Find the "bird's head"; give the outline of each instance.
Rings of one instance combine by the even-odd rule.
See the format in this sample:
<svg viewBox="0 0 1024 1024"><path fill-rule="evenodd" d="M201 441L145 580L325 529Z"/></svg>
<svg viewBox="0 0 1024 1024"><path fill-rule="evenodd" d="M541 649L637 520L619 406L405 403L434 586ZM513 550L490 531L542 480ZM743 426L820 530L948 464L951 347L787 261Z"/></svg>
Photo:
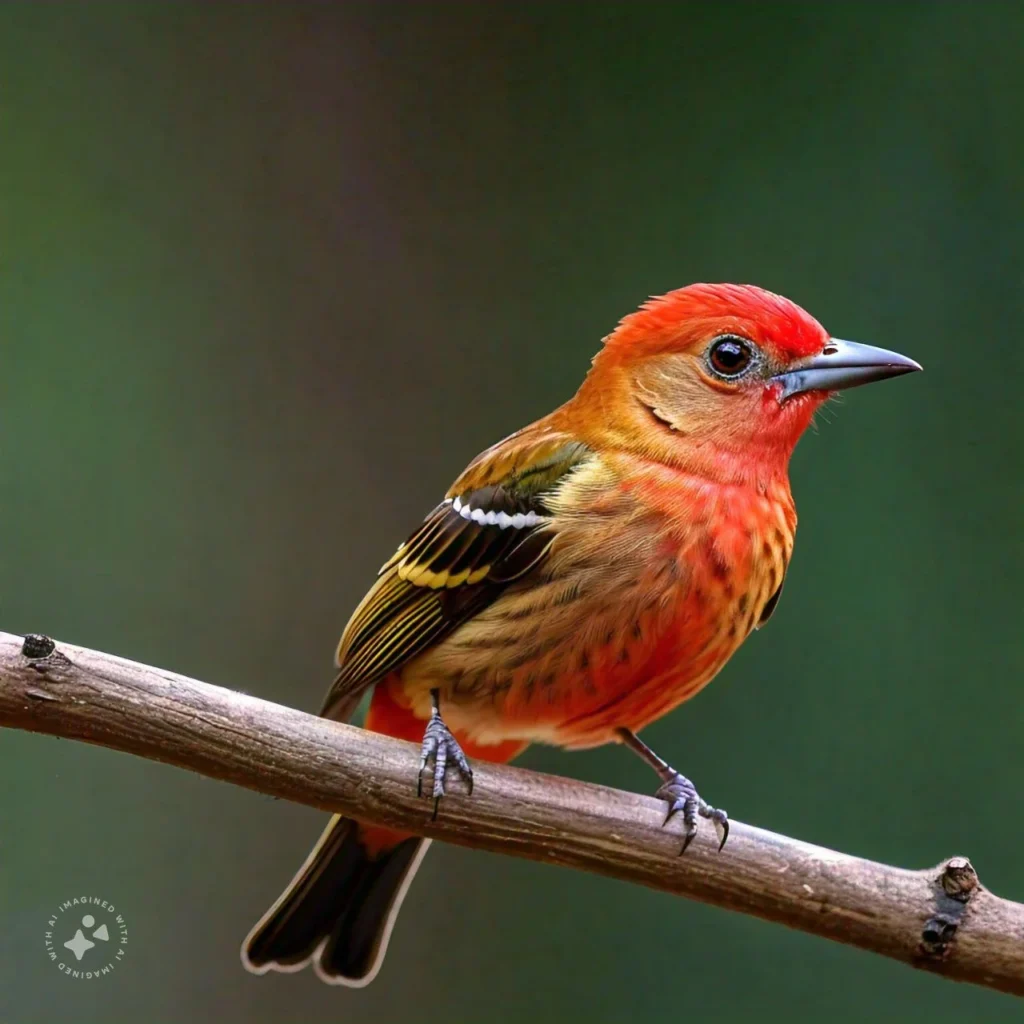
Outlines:
<svg viewBox="0 0 1024 1024"><path fill-rule="evenodd" d="M912 359L883 349L832 338L819 322L790 300L752 285L695 284L652 299L622 320L597 356L579 397L616 441L668 462L686 461L703 448L706 455L784 468L795 445L821 405L833 392L921 369Z"/></svg>

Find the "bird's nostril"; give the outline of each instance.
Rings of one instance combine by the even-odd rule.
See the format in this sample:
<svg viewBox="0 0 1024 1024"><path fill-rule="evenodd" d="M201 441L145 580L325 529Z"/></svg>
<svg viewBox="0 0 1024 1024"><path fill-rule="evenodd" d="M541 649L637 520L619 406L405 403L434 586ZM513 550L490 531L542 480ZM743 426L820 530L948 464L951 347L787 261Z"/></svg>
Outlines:
<svg viewBox="0 0 1024 1024"><path fill-rule="evenodd" d="M822 353L824 355L834 355L838 352L838 348L834 345L830 344L825 346Z"/></svg>

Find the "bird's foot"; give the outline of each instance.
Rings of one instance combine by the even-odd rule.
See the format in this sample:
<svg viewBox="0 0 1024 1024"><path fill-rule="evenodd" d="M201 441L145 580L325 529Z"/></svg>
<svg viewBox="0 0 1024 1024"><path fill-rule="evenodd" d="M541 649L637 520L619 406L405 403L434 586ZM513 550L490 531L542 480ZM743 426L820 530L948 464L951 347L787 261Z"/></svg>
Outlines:
<svg viewBox="0 0 1024 1024"><path fill-rule="evenodd" d="M463 751L451 732L443 721L435 703L431 718L426 728L422 744L417 789L417 796L423 796L423 777L429 762L433 758L433 782L431 794L434 801L434 808L432 817L436 820L440 800L445 794L445 786L449 760L455 764L459 773L467 783L468 791L471 795L473 788L473 772Z"/></svg>
<svg viewBox="0 0 1024 1024"><path fill-rule="evenodd" d="M729 836L729 819L726 811L712 807L700 797L694 785L690 780L669 767L663 774L664 781L655 794L658 798L666 800L669 806L665 822L666 826L676 813L682 812L686 831L680 856L684 853L697 833L697 820L698 816L711 820L719 838L719 851L723 848Z"/></svg>

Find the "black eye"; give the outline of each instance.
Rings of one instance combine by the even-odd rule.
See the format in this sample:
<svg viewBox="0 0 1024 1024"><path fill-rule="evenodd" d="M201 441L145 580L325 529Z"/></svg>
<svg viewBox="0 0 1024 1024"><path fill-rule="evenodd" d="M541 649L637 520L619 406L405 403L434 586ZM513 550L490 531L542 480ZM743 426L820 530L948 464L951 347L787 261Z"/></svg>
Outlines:
<svg viewBox="0 0 1024 1024"><path fill-rule="evenodd" d="M741 377L754 361L754 353L751 343L738 336L726 335L714 340L708 350L707 359L712 370L720 376L731 379Z"/></svg>

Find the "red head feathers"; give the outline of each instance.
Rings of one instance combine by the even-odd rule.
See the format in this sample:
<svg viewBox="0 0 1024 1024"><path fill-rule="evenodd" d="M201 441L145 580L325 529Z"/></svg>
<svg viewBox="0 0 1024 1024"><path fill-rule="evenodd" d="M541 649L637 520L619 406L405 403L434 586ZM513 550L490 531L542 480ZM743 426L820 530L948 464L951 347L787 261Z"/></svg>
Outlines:
<svg viewBox="0 0 1024 1024"><path fill-rule="evenodd" d="M720 334L735 333L750 339L783 362L815 354L821 351L828 339L828 334L817 320L789 299L753 285L700 283L687 286L650 299L636 311L624 317L614 332L605 339L605 351L619 359L629 360L672 350L688 349L693 344Z"/></svg>

